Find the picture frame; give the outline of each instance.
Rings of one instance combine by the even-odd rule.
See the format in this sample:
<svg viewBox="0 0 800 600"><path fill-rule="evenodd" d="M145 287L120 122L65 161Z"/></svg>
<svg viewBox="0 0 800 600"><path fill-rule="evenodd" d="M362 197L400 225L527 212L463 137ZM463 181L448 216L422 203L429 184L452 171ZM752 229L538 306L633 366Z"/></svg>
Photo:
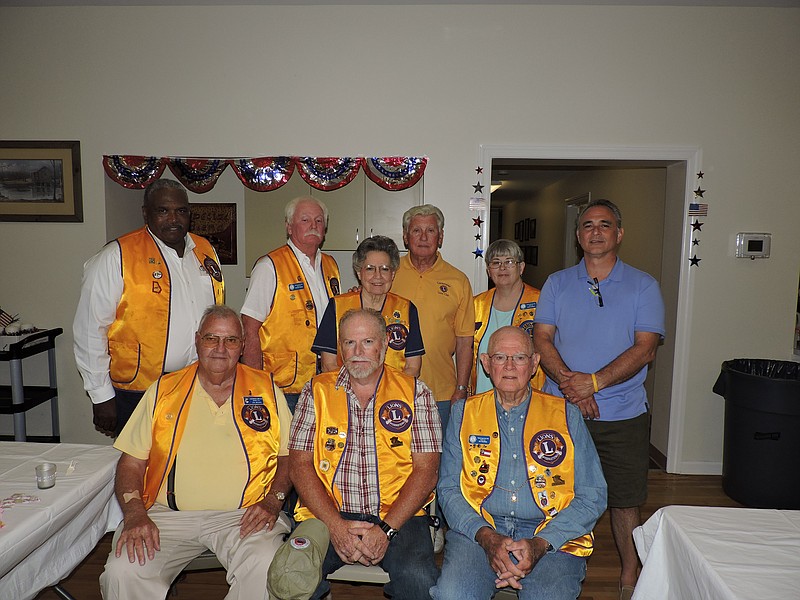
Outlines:
<svg viewBox="0 0 800 600"><path fill-rule="evenodd" d="M522 241L522 229L523 221L519 221L515 223L514 235L515 241Z"/></svg>
<svg viewBox="0 0 800 600"><path fill-rule="evenodd" d="M208 239L217 252L221 264L226 265L238 264L237 239L237 203L190 203L191 213L191 219L190 232Z"/></svg>
<svg viewBox="0 0 800 600"><path fill-rule="evenodd" d="M57 222L83 222L80 150L80 141L0 141L0 221Z"/></svg>
<svg viewBox="0 0 800 600"><path fill-rule="evenodd" d="M526 218L526 241L536 239L536 219Z"/></svg>
<svg viewBox="0 0 800 600"><path fill-rule="evenodd" d="M538 245L536 246L526 246L522 247L524 258L524 262L532 266L538 266Z"/></svg>

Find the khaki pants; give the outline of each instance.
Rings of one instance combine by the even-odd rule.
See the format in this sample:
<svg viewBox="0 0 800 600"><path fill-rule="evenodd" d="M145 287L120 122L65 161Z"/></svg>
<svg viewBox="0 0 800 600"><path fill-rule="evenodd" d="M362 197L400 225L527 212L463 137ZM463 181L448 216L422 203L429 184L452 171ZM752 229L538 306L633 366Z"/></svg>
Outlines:
<svg viewBox="0 0 800 600"><path fill-rule="evenodd" d="M115 549L122 530L122 524L116 529L110 553L100 580L102 596L106 600L153 600L165 597L172 582L188 563L207 549L212 550L227 571L227 581L230 587L226 600L240 600L268 599L266 584L268 568L286 533L290 530L288 518L282 513L272 531L262 530L239 539L239 522L245 509L230 511L174 511L156 504L147 513L159 529L161 550L156 552L154 561L147 560L146 564L130 563L125 548L118 559L115 555Z"/></svg>

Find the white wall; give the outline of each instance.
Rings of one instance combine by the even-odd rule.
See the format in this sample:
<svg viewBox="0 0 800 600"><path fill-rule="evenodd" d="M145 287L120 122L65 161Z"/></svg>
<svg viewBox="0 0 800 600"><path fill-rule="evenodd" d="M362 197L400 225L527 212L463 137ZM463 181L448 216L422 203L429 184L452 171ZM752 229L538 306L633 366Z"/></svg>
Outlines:
<svg viewBox="0 0 800 600"><path fill-rule="evenodd" d="M444 255L458 267L473 273L472 222L467 207L482 144L690 145L700 147L710 213L702 232L701 262L690 280L691 335L686 350L691 367L684 389L687 405L678 452L685 467L697 470L719 467L723 400L710 391L723 360L737 356L790 358L800 249L795 174L799 158L800 114L795 103L800 94L800 9L513 6L487 6L330 6L0 8L4 84L0 96L0 134L6 139L80 139L83 153L84 224L0 223L0 305L19 312L37 324L70 327L79 288L82 263L105 242L104 185L100 159L103 153L218 156L427 154L430 158L425 180L425 199L442 207L447 220ZM71 355L71 336L66 333L58 342L64 440L99 442ZM772 259L752 262L733 258L732 237L741 230L773 232Z"/></svg>

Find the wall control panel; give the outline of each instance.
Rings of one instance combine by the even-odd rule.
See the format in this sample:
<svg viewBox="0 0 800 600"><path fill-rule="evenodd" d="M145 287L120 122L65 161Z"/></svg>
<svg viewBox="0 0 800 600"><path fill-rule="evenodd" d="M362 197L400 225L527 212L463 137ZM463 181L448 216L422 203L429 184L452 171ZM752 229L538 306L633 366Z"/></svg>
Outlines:
<svg viewBox="0 0 800 600"><path fill-rule="evenodd" d="M759 258L769 258L770 254L771 238L771 234L767 233L751 233L741 232L736 235L736 248L735 257L754 259Z"/></svg>

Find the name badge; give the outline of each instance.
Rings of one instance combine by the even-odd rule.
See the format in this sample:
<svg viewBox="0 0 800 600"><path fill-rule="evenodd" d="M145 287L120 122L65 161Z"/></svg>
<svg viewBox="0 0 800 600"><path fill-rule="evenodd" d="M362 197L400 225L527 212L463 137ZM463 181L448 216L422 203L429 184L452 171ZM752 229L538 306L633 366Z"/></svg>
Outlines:
<svg viewBox="0 0 800 600"><path fill-rule="evenodd" d="M477 435L471 434L468 439L469 444L474 445L488 445L492 439L488 436L482 435Z"/></svg>
<svg viewBox="0 0 800 600"><path fill-rule="evenodd" d="M293 283L288 286L289 291L295 291L303 289L305 288L304 282L296 282L298 283Z"/></svg>
<svg viewBox="0 0 800 600"><path fill-rule="evenodd" d="M245 396L243 399L245 405L264 405L263 397L259 396Z"/></svg>
<svg viewBox="0 0 800 600"><path fill-rule="evenodd" d="M534 309L538 306L536 302L530 302L528 303L524 303L520 304L520 310Z"/></svg>

